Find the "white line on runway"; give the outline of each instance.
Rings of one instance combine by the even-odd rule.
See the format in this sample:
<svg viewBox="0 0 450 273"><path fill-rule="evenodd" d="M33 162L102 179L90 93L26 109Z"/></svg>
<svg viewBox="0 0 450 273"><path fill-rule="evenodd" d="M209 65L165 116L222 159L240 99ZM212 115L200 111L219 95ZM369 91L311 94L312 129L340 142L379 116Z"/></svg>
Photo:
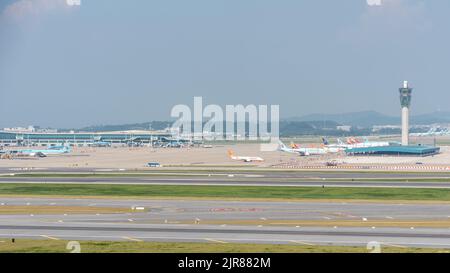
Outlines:
<svg viewBox="0 0 450 273"><path fill-rule="evenodd" d="M366 245L368 241L330 241L310 240L309 242L317 244L330 244L336 245L341 244L362 245ZM85 235L62 235L58 237L71 238L77 238L81 239L86 238L93 238L95 241L95 238L114 239L122 239L124 238L119 236ZM248 241L253 242L257 241L264 242L289 242L292 240L287 240L279 239L281 240L271 239L248 239L226 238L219 238L219 240L233 241L242 242ZM403 247L407 248L408 247L403 245L419 246L426 246L441 247L450 248L450 244L430 243L424 243L416 242L418 243L405 242L401 242ZM139 236L139 238L144 239L149 239L182 240L186 240L190 241L195 240L202 240L198 238L174 237ZM40 236L44 237L45 235L16 234L15 234L16 237L36 237ZM12 234L0 234L0 237L5 238L9 238ZM381 243L387 245L394 245L386 242ZM401 245L395 244L398 248Z"/></svg>
<svg viewBox="0 0 450 273"><path fill-rule="evenodd" d="M222 243L224 244L229 243L221 240L219 240L207 238L205 238L205 240L217 243Z"/></svg>
<svg viewBox="0 0 450 273"><path fill-rule="evenodd" d="M124 239L137 242L144 242L141 240L136 238L125 236L121 238L123 238Z"/></svg>
<svg viewBox="0 0 450 273"><path fill-rule="evenodd" d="M402 248L406 248L408 247L400 245L387 243L381 243L384 245L394 247Z"/></svg>
<svg viewBox="0 0 450 273"><path fill-rule="evenodd" d="M58 238L46 235L38 235L40 236L48 239L55 240L61 240Z"/></svg>
<svg viewBox="0 0 450 273"><path fill-rule="evenodd" d="M305 245L314 246L314 244L309 243L301 241L293 240L291 240L289 241L297 244L301 244Z"/></svg>

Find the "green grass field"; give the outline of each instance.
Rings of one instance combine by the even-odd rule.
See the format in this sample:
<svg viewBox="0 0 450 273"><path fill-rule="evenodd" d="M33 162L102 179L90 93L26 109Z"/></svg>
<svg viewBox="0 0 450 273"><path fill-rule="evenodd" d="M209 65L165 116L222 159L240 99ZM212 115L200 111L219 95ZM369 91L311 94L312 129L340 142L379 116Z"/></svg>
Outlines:
<svg viewBox="0 0 450 273"><path fill-rule="evenodd" d="M111 242L89 241L80 241L80 248L81 253L368 253L367 248L363 247L318 246L306 245L278 245L256 244L229 244L207 243L178 243L156 242ZM72 250L66 248L68 241L58 240L42 240L16 239L14 244L8 239L0 239L0 253L68 253ZM429 249L419 248L406 248L382 246L380 251L388 253L449 253L450 250Z"/></svg>
<svg viewBox="0 0 450 273"><path fill-rule="evenodd" d="M380 188L337 188L327 187L323 188L319 187L263 187L241 186L195 186L191 185L187 186L182 185L118 185L54 184L15 184L0 184L0 195L32 195L47 196L51 195L62 196L106 196L110 197L114 196L121 197L166 197L170 198L177 197L216 198L231 199L320 199L375 200L411 200L450 201L450 189Z"/></svg>

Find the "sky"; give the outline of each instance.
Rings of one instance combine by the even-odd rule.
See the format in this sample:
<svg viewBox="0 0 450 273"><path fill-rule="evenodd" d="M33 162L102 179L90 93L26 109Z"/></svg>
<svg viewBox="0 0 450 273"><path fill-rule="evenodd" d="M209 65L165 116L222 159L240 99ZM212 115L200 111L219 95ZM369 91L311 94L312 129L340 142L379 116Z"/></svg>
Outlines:
<svg viewBox="0 0 450 273"><path fill-rule="evenodd" d="M398 88L408 79L414 88L411 114L450 110L450 96L445 79L449 78L450 50L450 1L446 0L302 0L158 0L81 0L81 5L69 6L65 0L0 0L0 127L36 125L44 127L76 128L90 125L130 123L169 119L172 107L177 104L193 105L193 96L202 96L205 104L249 104L280 105L280 117L300 116L312 113L336 113L371 110L390 115L400 115Z"/></svg>

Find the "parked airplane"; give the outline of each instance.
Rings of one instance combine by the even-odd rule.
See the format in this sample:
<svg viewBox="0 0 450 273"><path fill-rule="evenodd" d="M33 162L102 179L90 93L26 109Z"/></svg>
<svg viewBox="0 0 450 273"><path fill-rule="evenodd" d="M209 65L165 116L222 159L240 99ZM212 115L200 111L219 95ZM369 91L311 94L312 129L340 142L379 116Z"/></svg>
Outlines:
<svg viewBox="0 0 450 273"><path fill-rule="evenodd" d="M250 156L235 156L234 151L230 149L228 151L228 156L233 160L238 160L246 162L263 162L264 160L264 159L260 157Z"/></svg>
<svg viewBox="0 0 450 273"><path fill-rule="evenodd" d="M335 149L337 151L342 151L346 149L348 145L348 144L343 143L341 139L338 138L337 140L337 144L331 144L327 139L323 137L322 140L324 146L330 149Z"/></svg>
<svg viewBox="0 0 450 273"><path fill-rule="evenodd" d="M157 146L168 148L166 147L175 148L180 148L192 146L194 145L194 142L191 142L190 140L179 138L170 138L162 137L159 141L154 144Z"/></svg>
<svg viewBox="0 0 450 273"><path fill-rule="evenodd" d="M22 152L22 150L7 150L9 151L0 152L0 158L3 159L11 159L17 157L46 157L46 155L41 152Z"/></svg>
<svg viewBox="0 0 450 273"><path fill-rule="evenodd" d="M90 146L95 147L111 147L111 143L110 142L102 141L97 141L93 142Z"/></svg>
<svg viewBox="0 0 450 273"><path fill-rule="evenodd" d="M71 152L70 148L66 146L62 146L62 148L56 147L50 147L47 149L38 149L40 150L34 149L20 150L12 151L13 153L24 156L28 155L29 156L38 156L45 155L43 156L52 155L63 154Z"/></svg>
<svg viewBox="0 0 450 273"><path fill-rule="evenodd" d="M364 138L364 143L359 140L353 137L349 138L348 137L346 143L344 143L341 139L337 138L337 144L330 144L327 139L323 138L322 139L325 146L325 147L343 150L351 148L362 148L373 147L390 146L392 142L382 141L370 141L366 138Z"/></svg>
<svg viewBox="0 0 450 273"><path fill-rule="evenodd" d="M365 137L364 136L364 141L365 142L361 143L364 147L375 147L386 146L390 146L391 144L391 142L385 141L370 141Z"/></svg>
<svg viewBox="0 0 450 273"><path fill-rule="evenodd" d="M326 149L322 148L305 148L299 147L296 143L295 145L294 143L292 148L288 148L280 139L279 144L279 150L285 152L298 154L302 156L316 155L320 155L327 154L328 152Z"/></svg>
<svg viewBox="0 0 450 273"><path fill-rule="evenodd" d="M449 128L432 127L434 128L430 128L429 131L422 133L412 133L411 136L440 136L449 135L450 133Z"/></svg>

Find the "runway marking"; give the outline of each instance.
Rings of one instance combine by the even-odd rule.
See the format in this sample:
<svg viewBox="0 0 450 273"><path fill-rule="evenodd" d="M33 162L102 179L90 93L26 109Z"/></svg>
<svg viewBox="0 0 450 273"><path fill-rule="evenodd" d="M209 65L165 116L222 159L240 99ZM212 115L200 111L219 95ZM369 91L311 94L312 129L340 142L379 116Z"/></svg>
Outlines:
<svg viewBox="0 0 450 273"><path fill-rule="evenodd" d="M38 235L40 236L48 239L55 240L61 240L58 238L46 235Z"/></svg>
<svg viewBox="0 0 450 273"><path fill-rule="evenodd" d="M305 242L301 241L291 240L289 241L297 244L307 245L311 246L315 246L315 244Z"/></svg>
<svg viewBox="0 0 450 273"><path fill-rule="evenodd" d="M395 244L383 243L382 243L384 245L393 247L404 248L408 248L405 246Z"/></svg>
<svg viewBox="0 0 450 273"><path fill-rule="evenodd" d="M122 238L124 239L137 242L142 242L144 241L136 238L125 236L123 237Z"/></svg>
<svg viewBox="0 0 450 273"><path fill-rule="evenodd" d="M204 238L204 240L211 241L211 242L222 243L224 244L229 243L224 241L212 239L208 238Z"/></svg>
<svg viewBox="0 0 450 273"><path fill-rule="evenodd" d="M92 238L93 240L96 238L102 238L110 240L122 237L117 236L87 235L80 235L72 234L70 235L63 235L63 237L72 238L81 238L79 239L88 238ZM196 238L184 237L178 237L156 236L141 236L139 237L151 240L157 239L178 240L201 240ZM314 240L314 243L321 244L329 244L330 242L334 244L346 244L351 243L357 245L365 245L368 243L365 241L330 241ZM239 242L242 241L250 241L273 242L289 242L289 240L264 239L260 238L254 239L246 239L226 238L226 240ZM407 242L402 242L403 245L410 245L414 247L418 245L423 246L450 247L450 244L434 243L427 243L413 242L415 243ZM16 234L16 236L23 237L35 237L39 235L25 234ZM0 234L0 237L7 237L9 238L11 234ZM390 245L387 243L381 243L385 245ZM402 246L406 248L408 246ZM395 245L398 247L400 245Z"/></svg>

